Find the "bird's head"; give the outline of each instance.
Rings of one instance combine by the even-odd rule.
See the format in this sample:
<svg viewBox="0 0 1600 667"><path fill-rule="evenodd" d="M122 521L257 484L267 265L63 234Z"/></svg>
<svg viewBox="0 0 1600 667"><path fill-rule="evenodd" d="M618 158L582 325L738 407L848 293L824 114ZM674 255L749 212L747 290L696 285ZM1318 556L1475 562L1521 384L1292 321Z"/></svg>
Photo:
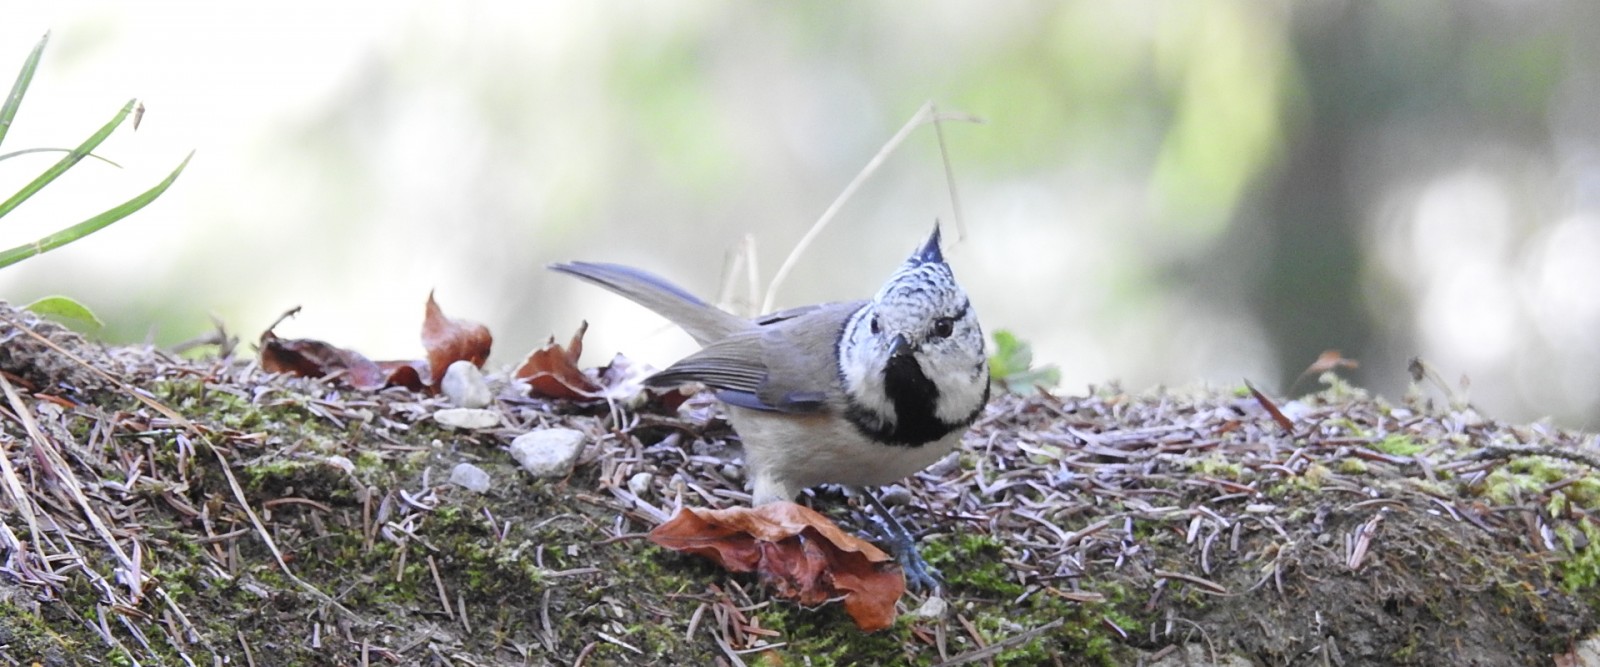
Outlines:
<svg viewBox="0 0 1600 667"><path fill-rule="evenodd" d="M889 441L904 440L898 444L923 444L971 423L988 399L989 376L982 331L965 291L958 285L940 250L940 236L937 226L928 240L894 273L874 298L848 319L839 344L840 373L858 424L876 422Z"/></svg>

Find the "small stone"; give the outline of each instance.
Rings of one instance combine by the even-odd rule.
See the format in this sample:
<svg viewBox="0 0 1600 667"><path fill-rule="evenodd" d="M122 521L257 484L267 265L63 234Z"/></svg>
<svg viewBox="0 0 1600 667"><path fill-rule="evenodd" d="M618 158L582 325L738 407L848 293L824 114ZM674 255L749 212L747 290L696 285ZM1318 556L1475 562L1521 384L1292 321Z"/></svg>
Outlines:
<svg viewBox="0 0 1600 667"><path fill-rule="evenodd" d="M744 480L744 472L743 467L730 463L720 466L719 471L721 475L730 481L738 482Z"/></svg>
<svg viewBox="0 0 1600 667"><path fill-rule="evenodd" d="M586 437L579 431L562 428L551 428L533 431L517 437L510 445L511 454L525 470L537 478L562 477L570 474Z"/></svg>
<svg viewBox="0 0 1600 667"><path fill-rule="evenodd" d="M355 465L349 458L338 455L327 456L326 462L331 465L347 473L353 473L355 470Z"/></svg>
<svg viewBox="0 0 1600 667"><path fill-rule="evenodd" d="M1292 422L1299 422L1314 412L1315 408L1302 401L1294 400L1296 401L1290 401L1279 406L1280 413L1286 418Z"/></svg>
<svg viewBox="0 0 1600 667"><path fill-rule="evenodd" d="M906 488L901 486L896 485L894 486L886 487L879 493L878 500L886 506L902 506L911 502L912 498L910 491Z"/></svg>
<svg viewBox="0 0 1600 667"><path fill-rule="evenodd" d="M500 424L500 414L492 410L468 408L445 408L435 412L433 416L438 423L447 426L461 429L476 430L494 428Z"/></svg>
<svg viewBox="0 0 1600 667"><path fill-rule="evenodd" d="M628 488L634 495L642 498L649 492L654 480L654 475L648 472L640 472L631 476L628 481Z"/></svg>
<svg viewBox="0 0 1600 667"><path fill-rule="evenodd" d="M453 468L450 477L450 482L477 493L484 493L491 487L491 478L487 472L475 465L463 462Z"/></svg>
<svg viewBox="0 0 1600 667"><path fill-rule="evenodd" d="M464 408L483 408L491 403L492 397L487 381L479 368L470 361L458 360L449 366L440 383L440 390L453 406Z"/></svg>
<svg viewBox="0 0 1600 667"><path fill-rule="evenodd" d="M927 472L937 477L945 477L954 472L961 466L960 452L954 452L937 461L927 468Z"/></svg>
<svg viewBox="0 0 1600 667"><path fill-rule="evenodd" d="M920 607L912 612L912 616L918 618L935 620L945 618L949 610L949 606L943 597L934 596L926 599Z"/></svg>

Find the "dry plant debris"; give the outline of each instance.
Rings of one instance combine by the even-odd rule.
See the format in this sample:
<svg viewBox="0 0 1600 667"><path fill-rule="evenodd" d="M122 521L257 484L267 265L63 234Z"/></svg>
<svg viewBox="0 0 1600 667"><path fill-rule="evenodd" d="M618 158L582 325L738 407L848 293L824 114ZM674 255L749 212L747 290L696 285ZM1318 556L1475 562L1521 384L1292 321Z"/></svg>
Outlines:
<svg viewBox="0 0 1600 667"><path fill-rule="evenodd" d="M1151 664L1199 652L1212 661L1241 656L1256 664L1550 665L1595 630L1600 578L1600 445L1590 433L1494 421L1426 383L1393 404L1326 377L1321 392L1291 400L1249 390L1129 393L1107 386L1072 396L997 396L957 453L884 494L948 584L945 609L909 594L891 628L862 634L834 604L812 609L777 597L749 575L729 574L641 539L680 508L748 505L736 445L710 397L698 394L674 411L652 402L555 400L495 374L505 426L486 432L451 432L430 423L443 399L406 389L356 390L341 381L264 373L252 359L183 359L145 348L104 348L0 306L0 374L9 385L0 412L0 664L777 664ZM580 430L589 441L571 478L545 481L523 478L504 448L520 432L553 426ZM802 501L858 533L870 520L836 490L821 487ZM446 483L450 468L470 461L496 480L482 495Z"/></svg>
<svg viewBox="0 0 1600 667"><path fill-rule="evenodd" d="M720 509L682 508L676 516L649 532L650 541L668 549L705 556L732 572L754 572L781 597L808 606L821 605L838 596L859 628L869 632L889 628L896 618L896 604L905 591L905 580L890 556L866 541L843 531L832 521L810 509L793 503L779 502L753 508L739 507Z"/></svg>
<svg viewBox="0 0 1600 667"><path fill-rule="evenodd" d="M583 339L588 327L587 322L582 322L565 348L557 343L553 337L542 347L531 352L513 374L515 378L526 381L530 387L529 393L534 396L560 400L588 400L601 397L604 389L596 380L588 376L577 366L583 350Z"/></svg>
<svg viewBox="0 0 1600 667"><path fill-rule="evenodd" d="M446 317L430 292L426 302L421 337L427 360L373 361L358 352L313 339L283 339L273 333L276 323L263 332L258 342L260 366L266 371L316 378L337 377L356 389L374 391L397 386L416 391L436 392L442 377L452 362L466 360L481 368L489 355L492 345L492 336L488 328L479 323ZM285 313L278 322L298 312L298 307Z"/></svg>

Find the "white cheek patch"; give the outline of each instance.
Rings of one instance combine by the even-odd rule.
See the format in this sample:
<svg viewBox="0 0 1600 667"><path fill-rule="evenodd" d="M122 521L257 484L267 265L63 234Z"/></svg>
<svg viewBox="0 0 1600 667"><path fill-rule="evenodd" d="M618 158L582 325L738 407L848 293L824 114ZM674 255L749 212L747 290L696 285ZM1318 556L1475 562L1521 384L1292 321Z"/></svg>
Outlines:
<svg viewBox="0 0 1600 667"><path fill-rule="evenodd" d="M883 363L876 359L870 340L864 340L859 330L862 322L858 321L846 329L845 338L841 343L841 371L846 389L857 406L882 419L884 423L893 424L896 420L896 412L885 388L885 379L882 372Z"/></svg>
<svg viewBox="0 0 1600 667"><path fill-rule="evenodd" d="M988 380L986 363L975 367L968 361L963 359L956 364L936 364L929 376L938 384L940 392L935 408L935 415L939 420L948 424L964 423L983 403Z"/></svg>

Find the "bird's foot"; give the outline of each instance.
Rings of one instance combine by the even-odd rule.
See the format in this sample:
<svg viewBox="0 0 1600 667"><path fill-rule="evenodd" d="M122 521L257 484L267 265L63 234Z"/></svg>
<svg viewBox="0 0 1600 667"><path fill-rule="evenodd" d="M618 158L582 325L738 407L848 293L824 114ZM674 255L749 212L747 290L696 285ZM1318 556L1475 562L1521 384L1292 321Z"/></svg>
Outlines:
<svg viewBox="0 0 1600 667"><path fill-rule="evenodd" d="M925 561L911 536L902 530L897 533L891 528L885 526L885 542L901 567L908 590L930 593L938 591L942 588L942 575L937 568L930 565Z"/></svg>
<svg viewBox="0 0 1600 667"><path fill-rule="evenodd" d="M922 557L911 534L870 491L861 488L860 493L872 505L878 516L878 523L885 544L902 569L908 590L933 593L940 590L942 576L937 569L928 564Z"/></svg>

